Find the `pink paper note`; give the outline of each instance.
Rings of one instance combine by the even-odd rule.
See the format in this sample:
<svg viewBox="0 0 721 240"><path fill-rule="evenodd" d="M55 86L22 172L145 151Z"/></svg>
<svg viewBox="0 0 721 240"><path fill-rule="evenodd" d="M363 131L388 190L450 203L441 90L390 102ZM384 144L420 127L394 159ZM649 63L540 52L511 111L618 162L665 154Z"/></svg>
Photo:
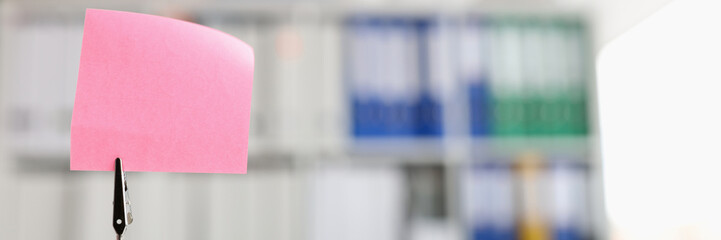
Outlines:
<svg viewBox="0 0 721 240"><path fill-rule="evenodd" d="M212 173L246 173L249 119L254 61L253 49L238 39L217 30L188 22L150 15L106 10L88 9L86 13L80 65L71 128L71 170L89 170L112 171L115 157L121 157L125 171L201 172Z"/></svg>

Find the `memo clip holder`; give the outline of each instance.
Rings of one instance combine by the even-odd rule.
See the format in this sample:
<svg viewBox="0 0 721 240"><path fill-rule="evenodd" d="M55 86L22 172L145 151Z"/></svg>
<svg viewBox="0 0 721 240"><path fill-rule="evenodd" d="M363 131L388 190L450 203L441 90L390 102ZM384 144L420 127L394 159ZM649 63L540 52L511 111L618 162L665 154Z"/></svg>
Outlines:
<svg viewBox="0 0 721 240"><path fill-rule="evenodd" d="M117 240L121 240L126 227L131 224L133 220L129 197L128 196L128 190L125 173L123 170L122 161L120 158L116 158L115 161L114 193L113 210L113 227L117 235Z"/></svg>

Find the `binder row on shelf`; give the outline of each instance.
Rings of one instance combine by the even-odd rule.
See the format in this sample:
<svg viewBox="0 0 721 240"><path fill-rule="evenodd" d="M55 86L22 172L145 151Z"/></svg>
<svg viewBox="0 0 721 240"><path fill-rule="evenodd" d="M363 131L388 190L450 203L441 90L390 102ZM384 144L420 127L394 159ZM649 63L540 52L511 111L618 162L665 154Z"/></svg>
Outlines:
<svg viewBox="0 0 721 240"><path fill-rule="evenodd" d="M324 166L312 174L310 209L311 227L311 239L321 240L342 239L411 239L415 240L432 239L462 239L455 233L455 226L448 223L446 181L445 169L442 165L412 166L348 166L338 165L336 166Z"/></svg>
<svg viewBox="0 0 721 240"><path fill-rule="evenodd" d="M345 37L344 76L348 83L352 113L352 132L354 137L438 137L448 134L449 124L457 118L463 118L468 125L468 134L475 136L531 136L586 135L588 131L587 102L588 63L586 53L589 45L585 26L580 19L565 17L469 17L464 19L440 17L352 16L344 22ZM464 105L466 114L449 112L450 106Z"/></svg>
<svg viewBox="0 0 721 240"><path fill-rule="evenodd" d="M518 156L517 162L511 163L499 161L477 164L466 169L463 178L463 204L469 239L482 240L584 240L594 239L589 206L588 165L559 158L543 159L539 154L525 153Z"/></svg>
<svg viewBox="0 0 721 240"><path fill-rule="evenodd" d="M469 165L450 166L441 164L417 165L349 166L325 166L311 174L310 203L311 239L397 239L401 236L411 239L528 240L591 240L595 238L590 207L589 165L565 156L548 157L535 153L521 153L511 161L496 159ZM448 211L457 204L462 224L457 226L456 216ZM448 181L460 183L456 191L449 189ZM449 194L459 194L459 198L449 197Z"/></svg>
<svg viewBox="0 0 721 240"><path fill-rule="evenodd" d="M362 240L368 239L389 240L399 239L403 235L404 211L403 198L406 183L401 169L396 167L382 166L363 167L353 166L323 166L309 175L311 179L309 190L310 195L309 204L309 239L318 240L335 240L339 239Z"/></svg>
<svg viewBox="0 0 721 240"><path fill-rule="evenodd" d="M228 33L244 41L253 47L255 55L255 68L251 106L249 141L249 150L250 154L281 153L295 154L339 151L345 139L346 119L341 72L340 25L338 21L321 18L294 18L283 16L267 16L260 14L239 14L210 12L198 14L198 22Z"/></svg>
<svg viewBox="0 0 721 240"><path fill-rule="evenodd" d="M255 46L258 64L252 104L250 141L252 153L268 151L302 152L335 151L348 139L371 137L443 137L460 124L465 133L474 136L531 136L584 135L588 132L586 113L588 63L585 55L588 43L584 23L576 18L546 17L464 17L352 16L342 21L333 20L273 21L250 17L237 19L230 17L201 15L201 23L229 32ZM9 56L19 56L8 64L5 109L8 113L5 121L17 147L32 152L35 146L50 154L66 150L77 71L82 34L82 21L74 18L64 18L60 21L25 22L9 40L18 43L18 49L8 49ZM21 50L30 47L28 54L20 54ZM50 64L61 61L68 64ZM342 104L349 99L350 106Z"/></svg>
<svg viewBox="0 0 721 240"><path fill-rule="evenodd" d="M438 136L443 134L440 99L428 92L431 88L426 86L430 81L426 66L430 65L430 37L438 37L430 34L438 31L438 25L426 20L395 18L386 19L357 17L349 19L347 25L347 45L345 49L346 75L353 90L352 106L353 110L353 131L355 136Z"/></svg>

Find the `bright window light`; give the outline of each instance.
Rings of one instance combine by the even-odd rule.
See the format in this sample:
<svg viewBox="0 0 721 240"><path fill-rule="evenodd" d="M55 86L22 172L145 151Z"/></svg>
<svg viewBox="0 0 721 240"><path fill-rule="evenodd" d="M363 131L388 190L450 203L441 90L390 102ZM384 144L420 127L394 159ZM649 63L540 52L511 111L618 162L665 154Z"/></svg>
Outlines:
<svg viewBox="0 0 721 240"><path fill-rule="evenodd" d="M687 0L673 2L610 43L601 52L598 59L598 87L600 120L606 201L611 230L611 239L657 239L721 239L721 120L721 15L718 1Z"/></svg>

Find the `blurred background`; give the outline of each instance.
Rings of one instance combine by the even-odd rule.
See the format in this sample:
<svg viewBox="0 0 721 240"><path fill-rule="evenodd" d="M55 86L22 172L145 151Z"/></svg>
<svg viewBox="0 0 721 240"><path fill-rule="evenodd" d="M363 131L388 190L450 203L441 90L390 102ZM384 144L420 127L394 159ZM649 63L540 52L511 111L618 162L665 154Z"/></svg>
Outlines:
<svg viewBox="0 0 721 240"><path fill-rule="evenodd" d="M0 0L0 233L0 239L111 239L115 234L110 224L113 180L111 172L69 172L70 126L80 54L85 7L149 13L199 23L231 34L253 46L256 59L249 142L248 175L169 173L127 173L129 191L135 220L126 233L125 239L227 239L390 240L394 239L505 240L684 239L721 239L719 194L715 193L719 154L713 145L720 134L716 110L719 70L715 71L721 39L714 29L721 22L711 1L689 0L602 1L598 0L421 0L292 0L256 1L204 0L166 1Z"/></svg>

